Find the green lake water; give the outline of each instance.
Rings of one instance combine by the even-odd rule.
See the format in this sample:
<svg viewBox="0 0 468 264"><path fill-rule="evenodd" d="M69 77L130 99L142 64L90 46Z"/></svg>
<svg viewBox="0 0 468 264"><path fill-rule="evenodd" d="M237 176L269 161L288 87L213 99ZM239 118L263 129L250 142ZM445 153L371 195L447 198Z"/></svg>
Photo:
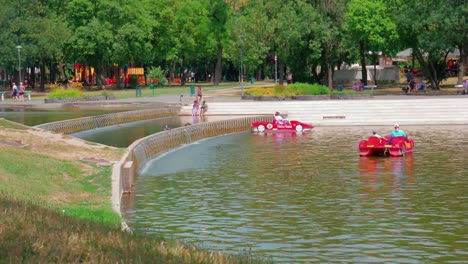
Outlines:
<svg viewBox="0 0 468 264"><path fill-rule="evenodd" d="M30 109L22 107L0 107L0 118L4 118L8 120L30 126L34 126L46 123L78 118L90 116L94 116L115 113L120 111L118 110L86 110L73 108L67 109L56 109L50 110L34 109Z"/></svg>
<svg viewBox="0 0 468 264"><path fill-rule="evenodd" d="M250 249L254 255L270 257L278 263L456 263L465 263L468 259L468 126L412 126L402 128L415 140L415 153L399 158L360 158L357 147L360 139L368 137L374 128L381 134L392 131L390 127L316 127L309 133L300 134L288 133L265 134L239 133L208 139L190 144L152 160L139 169L135 196L125 201L123 214L132 228L190 242L212 250L236 253Z"/></svg>

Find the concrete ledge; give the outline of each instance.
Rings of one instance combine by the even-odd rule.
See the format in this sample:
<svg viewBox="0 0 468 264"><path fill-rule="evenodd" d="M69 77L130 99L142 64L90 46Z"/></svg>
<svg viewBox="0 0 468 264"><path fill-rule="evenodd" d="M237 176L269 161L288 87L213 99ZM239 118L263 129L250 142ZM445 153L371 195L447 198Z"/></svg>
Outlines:
<svg viewBox="0 0 468 264"><path fill-rule="evenodd" d="M126 152L118 163L113 167L112 201L113 207L120 215L120 206L124 195L132 192L132 188L135 183L134 172L141 165L151 159L164 152L184 144L188 144L198 140L225 134L250 130L250 126L252 122L268 119L272 119L272 115L266 116L258 116L204 123L181 127L157 133L138 140L133 143L128 147ZM132 170L132 174L127 170Z"/></svg>
<svg viewBox="0 0 468 264"><path fill-rule="evenodd" d="M47 103L67 103L74 102L93 101L113 100L117 99L116 98L115 96L98 96L94 97L90 97L74 98L48 98L44 99L44 102Z"/></svg>
<svg viewBox="0 0 468 264"><path fill-rule="evenodd" d="M69 134L91 129L136 121L168 116L175 116L180 109L177 107L168 108L148 109L115 113L111 114L88 117L74 119L55 122L47 123L36 126L38 128L64 134Z"/></svg>

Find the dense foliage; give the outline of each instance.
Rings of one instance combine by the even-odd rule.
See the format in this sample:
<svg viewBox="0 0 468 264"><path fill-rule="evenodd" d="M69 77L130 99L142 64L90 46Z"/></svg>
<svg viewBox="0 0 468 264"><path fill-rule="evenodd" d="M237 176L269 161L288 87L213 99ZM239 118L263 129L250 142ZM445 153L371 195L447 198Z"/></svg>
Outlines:
<svg viewBox="0 0 468 264"><path fill-rule="evenodd" d="M416 0L412 1L394 0L226 0L74 0L67 1L49 0L24 0L20 1L0 0L0 28L0 67L5 70L5 75L15 76L18 69L18 53L17 46L21 46L21 63L23 70L27 67L40 67L42 75L50 71L50 81L59 80L69 76L75 62L94 67L99 81L106 77L110 77L128 64L142 67L161 66L169 78L183 77L194 71L197 80L208 80L218 84L222 79L237 80L240 75L240 67L245 78L275 78L275 67L281 84L287 71L293 72L295 81L314 82L328 85L331 89L333 71L343 63L359 62L362 66L375 61L377 51L392 57L400 50L412 47L414 56L435 88L444 77L443 70L447 52L459 49L462 54L466 54L468 39L467 5L465 0ZM363 67L364 78L367 73Z"/></svg>
<svg viewBox="0 0 468 264"><path fill-rule="evenodd" d="M68 89L60 88L56 88L58 89L54 89L48 94L48 98L60 99L69 98L73 98L84 97L84 94L82 90L72 88Z"/></svg>
<svg viewBox="0 0 468 264"><path fill-rule="evenodd" d="M287 86L279 85L273 87L256 87L250 88L245 90L245 95L252 96L267 96L280 97L288 96L311 95L317 95L330 94L331 92L329 88L325 86L317 84L297 83L292 84Z"/></svg>

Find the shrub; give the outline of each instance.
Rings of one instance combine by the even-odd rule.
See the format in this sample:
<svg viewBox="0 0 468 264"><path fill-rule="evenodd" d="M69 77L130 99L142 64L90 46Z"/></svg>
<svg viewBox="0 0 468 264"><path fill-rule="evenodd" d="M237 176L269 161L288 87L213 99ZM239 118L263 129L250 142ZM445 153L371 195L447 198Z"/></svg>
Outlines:
<svg viewBox="0 0 468 264"><path fill-rule="evenodd" d="M166 81L165 75L165 71L159 67L153 67L149 69L150 77L153 80L147 81L149 82L153 81L156 85L165 85Z"/></svg>
<svg viewBox="0 0 468 264"><path fill-rule="evenodd" d="M53 90L58 89L60 88L59 84L52 83L50 84L49 85L49 89Z"/></svg>
<svg viewBox="0 0 468 264"><path fill-rule="evenodd" d="M330 94L331 92L328 87L322 85L316 84L299 83L295 83L288 86L295 90L297 93L297 95L315 95Z"/></svg>
<svg viewBox="0 0 468 264"><path fill-rule="evenodd" d="M53 91L49 93L48 98L54 98L58 99L67 98L75 98L84 97L84 95L82 91L77 89L69 89L57 88L59 89L54 89Z"/></svg>
<svg viewBox="0 0 468 264"><path fill-rule="evenodd" d="M278 85L272 88L256 87L245 90L245 95L256 96L285 96L308 95L314 95L329 94L332 92L325 86L316 84L296 83L289 86Z"/></svg>
<svg viewBox="0 0 468 264"><path fill-rule="evenodd" d="M245 95L256 96L271 96L273 93L273 88L255 87L247 89L246 89L244 93Z"/></svg>
<svg viewBox="0 0 468 264"><path fill-rule="evenodd" d="M137 75L131 75L130 77L129 84L131 88L135 89L137 87L139 79L139 76Z"/></svg>
<svg viewBox="0 0 468 264"><path fill-rule="evenodd" d="M83 87L83 83L81 82L71 82L70 85L72 88L79 88Z"/></svg>

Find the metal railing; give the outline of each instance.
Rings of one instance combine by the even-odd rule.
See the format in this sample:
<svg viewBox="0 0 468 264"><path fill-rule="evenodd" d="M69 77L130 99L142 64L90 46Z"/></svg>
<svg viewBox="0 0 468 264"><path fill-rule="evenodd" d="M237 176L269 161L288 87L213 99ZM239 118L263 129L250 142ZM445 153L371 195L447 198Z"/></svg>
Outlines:
<svg viewBox="0 0 468 264"><path fill-rule="evenodd" d="M123 195L132 192L135 182L135 170L142 164L169 150L184 144L188 144L202 139L232 133L246 131L250 130L252 122L272 119L272 115L263 115L234 119L203 123L172 129L168 131L163 131L140 139L131 144L117 166L119 180L119 202Z"/></svg>
<svg viewBox="0 0 468 264"><path fill-rule="evenodd" d="M92 129L119 124L162 117L172 116L176 116L179 110L179 107L172 107L168 108L161 108L137 110L103 115L66 120L42 124L35 127L63 134L69 134Z"/></svg>

